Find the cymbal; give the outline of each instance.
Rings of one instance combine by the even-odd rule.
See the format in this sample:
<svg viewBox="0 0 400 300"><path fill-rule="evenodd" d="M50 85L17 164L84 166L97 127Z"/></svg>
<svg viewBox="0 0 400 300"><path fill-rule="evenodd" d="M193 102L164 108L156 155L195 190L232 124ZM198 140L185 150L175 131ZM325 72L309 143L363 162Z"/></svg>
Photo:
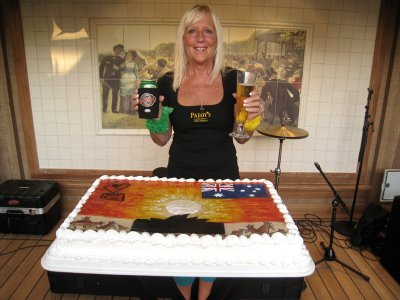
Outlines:
<svg viewBox="0 0 400 300"><path fill-rule="evenodd" d="M284 125L277 125L273 126L267 125L263 122L257 129L258 132L262 134L267 136L288 139L299 139L303 138L308 137L309 133L305 130L300 128Z"/></svg>

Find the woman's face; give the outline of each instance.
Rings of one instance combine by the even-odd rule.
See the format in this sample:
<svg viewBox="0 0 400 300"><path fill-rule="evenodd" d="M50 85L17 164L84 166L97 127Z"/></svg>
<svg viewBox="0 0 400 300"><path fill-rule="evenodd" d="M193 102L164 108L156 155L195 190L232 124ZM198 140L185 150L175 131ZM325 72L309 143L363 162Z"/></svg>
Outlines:
<svg viewBox="0 0 400 300"><path fill-rule="evenodd" d="M184 34L183 39L184 46L186 55L188 59L189 63L202 64L212 63L214 56L217 44L217 37L216 30L213 23L212 19L209 15L205 15L204 17L195 23L187 27Z"/></svg>

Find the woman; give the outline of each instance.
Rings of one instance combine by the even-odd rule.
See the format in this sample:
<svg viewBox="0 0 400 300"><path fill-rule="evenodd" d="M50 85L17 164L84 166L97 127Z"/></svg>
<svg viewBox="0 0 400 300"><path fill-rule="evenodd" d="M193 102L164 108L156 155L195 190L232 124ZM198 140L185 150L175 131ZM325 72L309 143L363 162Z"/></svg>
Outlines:
<svg viewBox="0 0 400 300"><path fill-rule="evenodd" d="M132 108L132 104L131 99L133 94L138 86L138 78L139 80L138 71L138 67L134 60L137 56L135 50L127 50L125 57L125 61L120 66L121 75L120 84L120 100L121 98L119 112L122 113L127 113L131 114L135 111Z"/></svg>
<svg viewBox="0 0 400 300"><path fill-rule="evenodd" d="M234 112L236 99L236 70L228 70L224 68L223 38L220 22L214 12L207 6L195 6L182 17L178 30L175 52L175 65L174 72L167 73L158 80L158 84L162 106L160 120L146 120L152 140L158 145L163 146L167 144L171 137L174 129L173 140L169 151L170 155L167 170L168 177L203 179L239 179L239 172L235 147L232 139L229 135L235 126ZM248 125L246 129L251 136L261 120L262 108L262 101L258 93L253 91L250 97L245 101L246 105ZM191 288L194 278L175 278L178 287L185 299L190 299ZM206 299L210 293L214 278L200 278L198 299ZM243 144L249 139L239 139L238 143ZM133 100L137 110L137 94Z"/></svg>

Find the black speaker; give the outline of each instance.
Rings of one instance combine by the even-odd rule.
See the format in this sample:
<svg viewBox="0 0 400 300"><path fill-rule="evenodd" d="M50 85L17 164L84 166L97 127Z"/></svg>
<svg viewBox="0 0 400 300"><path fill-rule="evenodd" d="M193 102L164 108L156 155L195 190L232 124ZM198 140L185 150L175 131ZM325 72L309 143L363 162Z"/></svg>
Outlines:
<svg viewBox="0 0 400 300"><path fill-rule="evenodd" d="M381 255L380 262L385 268L393 277L400 284L400 247L398 241L396 241L400 235L400 195L394 197L391 210L387 231L383 245Z"/></svg>

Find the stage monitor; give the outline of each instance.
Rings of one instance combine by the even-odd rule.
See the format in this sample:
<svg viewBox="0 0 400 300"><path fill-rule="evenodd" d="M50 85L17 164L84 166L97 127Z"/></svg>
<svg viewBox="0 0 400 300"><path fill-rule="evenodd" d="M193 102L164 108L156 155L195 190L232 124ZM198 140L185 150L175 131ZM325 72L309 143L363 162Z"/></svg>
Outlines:
<svg viewBox="0 0 400 300"><path fill-rule="evenodd" d="M393 202L393 200L395 196L400 195L400 169L386 169L384 173L384 174L382 182L380 198L380 202Z"/></svg>

